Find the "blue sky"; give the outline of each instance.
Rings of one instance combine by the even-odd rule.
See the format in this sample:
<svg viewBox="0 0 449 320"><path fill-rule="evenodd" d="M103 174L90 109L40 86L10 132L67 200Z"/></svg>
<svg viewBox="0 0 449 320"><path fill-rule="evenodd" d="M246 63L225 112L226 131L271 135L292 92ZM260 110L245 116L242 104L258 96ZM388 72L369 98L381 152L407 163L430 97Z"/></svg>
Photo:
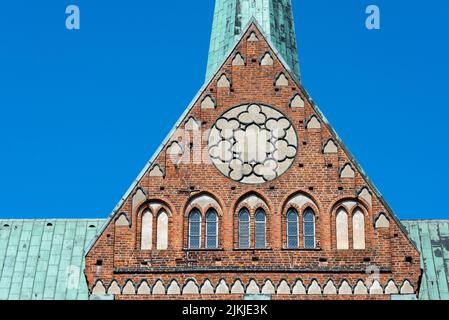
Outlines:
<svg viewBox="0 0 449 320"><path fill-rule="evenodd" d="M74 0L68 1L8 1L2 4L0 16L0 218L77 218L106 217L130 185L204 82L213 11L213 1L135 1ZM447 16L449 2L445 0L411 1L399 0L348 1L321 0L293 0L303 84L354 155L400 218L449 218L449 208L444 207L449 179L449 128L447 118L449 114L448 76L449 72L449 53ZM366 5L373 3L381 7L381 31L369 31L364 26ZM65 7L70 4L79 5L81 12L81 31L68 31L65 27Z"/></svg>

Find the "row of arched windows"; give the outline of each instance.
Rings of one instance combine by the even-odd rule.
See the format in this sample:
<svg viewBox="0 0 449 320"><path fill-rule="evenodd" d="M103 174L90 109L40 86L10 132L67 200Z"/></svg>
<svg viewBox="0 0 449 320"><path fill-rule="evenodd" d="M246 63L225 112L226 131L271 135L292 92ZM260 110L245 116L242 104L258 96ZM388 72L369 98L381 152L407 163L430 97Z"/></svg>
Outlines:
<svg viewBox="0 0 449 320"><path fill-rule="evenodd" d="M270 241L266 241L271 227L266 204L257 197L252 196L242 201L242 207L238 207L234 222L235 230L223 230L223 232L232 232L236 249L246 249L259 250L268 249ZM197 198L187 210L188 214L186 218L186 245L188 249L198 250L205 249L211 250L220 248L220 231L225 227L220 224L219 207L218 203L208 196ZM284 249L316 249L319 245L317 238L317 220L316 207L310 199L303 195L298 195L291 200L283 220L281 229ZM355 201L346 201L336 211L333 217L334 221L331 226L332 232L332 242L337 250L366 250L366 218L365 214ZM169 210L166 206L159 203L152 203L142 212L141 221L141 227L140 242L142 250L167 250L169 246ZM382 223L376 222L376 227L388 226L388 221L383 215L384 219ZM310 203L310 207L304 204ZM307 208L305 210L295 208Z"/></svg>
<svg viewBox="0 0 449 320"><path fill-rule="evenodd" d="M238 249L251 249L252 245L252 240L254 237L254 249L267 249L267 218L265 210L261 208L257 208L253 220L248 209L244 208L239 211L238 218ZM202 237L201 232L202 218L199 209L194 209L190 214L188 220L188 245L189 249L198 249L202 248ZM285 222L287 234L287 249L300 249L300 229L298 212L294 209L290 209L287 214ZM302 241L304 249L312 249L316 248L316 238L315 215L312 209L309 208L305 210L303 217L302 232L303 237ZM206 222L205 249L218 249L218 214L214 209L210 209L206 215Z"/></svg>

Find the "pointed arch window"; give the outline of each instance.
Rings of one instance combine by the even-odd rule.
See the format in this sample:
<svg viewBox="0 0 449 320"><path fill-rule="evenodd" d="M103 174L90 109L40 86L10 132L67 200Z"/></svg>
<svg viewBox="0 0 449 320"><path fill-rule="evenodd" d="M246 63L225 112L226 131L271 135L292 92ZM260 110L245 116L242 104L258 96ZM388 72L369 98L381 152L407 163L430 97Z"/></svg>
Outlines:
<svg viewBox="0 0 449 320"><path fill-rule="evenodd" d="M167 250L168 248L168 216L166 212L162 210L158 216L157 223L157 250Z"/></svg>
<svg viewBox="0 0 449 320"><path fill-rule="evenodd" d="M315 216L314 211L310 208L308 208L304 213L303 220L303 224L304 248L307 249L314 249L316 246L315 227L316 229L315 222Z"/></svg>
<svg viewBox="0 0 449 320"><path fill-rule="evenodd" d="M242 209L239 213L239 248L242 249L249 249L250 247L250 215L247 209Z"/></svg>
<svg viewBox="0 0 449 320"><path fill-rule="evenodd" d="M218 216L217 212L213 209L211 209L207 212L206 217L206 248L209 249L217 249L218 247Z"/></svg>
<svg viewBox="0 0 449 320"><path fill-rule="evenodd" d="M287 247L290 249L295 249L299 248L299 232L298 215L297 211L294 209L290 209L287 214Z"/></svg>
<svg viewBox="0 0 449 320"><path fill-rule="evenodd" d="M348 250L349 248L349 241L348 220L348 216L347 212L343 209L339 209L337 213L336 222L336 233L337 249L340 250Z"/></svg>
<svg viewBox="0 0 449 320"><path fill-rule="evenodd" d="M357 209L353 217L353 248L356 250L363 250L366 248L365 237L365 217L363 213L360 209Z"/></svg>
<svg viewBox="0 0 449 320"><path fill-rule="evenodd" d="M195 209L190 213L189 220L189 248L192 249L199 249L201 246L201 214L199 210Z"/></svg>
<svg viewBox="0 0 449 320"><path fill-rule="evenodd" d="M153 225L153 215L150 210L146 210L143 214L142 216L141 233L141 249L144 250L151 250L152 248Z"/></svg>
<svg viewBox="0 0 449 320"><path fill-rule="evenodd" d="M266 247L266 215L264 210L259 208L256 212L255 217L255 248L258 249L265 249Z"/></svg>

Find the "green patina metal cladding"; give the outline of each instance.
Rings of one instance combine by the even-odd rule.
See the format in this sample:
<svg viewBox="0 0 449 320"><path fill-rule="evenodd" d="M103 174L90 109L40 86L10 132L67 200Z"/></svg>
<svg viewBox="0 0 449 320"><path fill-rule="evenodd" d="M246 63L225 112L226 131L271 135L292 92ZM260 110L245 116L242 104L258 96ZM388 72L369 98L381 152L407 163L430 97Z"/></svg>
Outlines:
<svg viewBox="0 0 449 320"><path fill-rule="evenodd" d="M421 266L424 271L420 291L419 300L449 300L449 221L447 220L417 220L415 221L402 221L411 239L416 245L421 254Z"/></svg>
<svg viewBox="0 0 449 320"><path fill-rule="evenodd" d="M86 245L93 239L105 220L0 220L0 300L88 300L88 289L84 274L84 258Z"/></svg>
<svg viewBox="0 0 449 320"><path fill-rule="evenodd" d="M300 70L297 49L295 28L292 10L291 0L216 0L210 46L208 63L206 76L206 80L210 79L223 62L229 52L240 38L241 34L248 23L254 17L262 28L266 35L293 72L297 79L300 79Z"/></svg>

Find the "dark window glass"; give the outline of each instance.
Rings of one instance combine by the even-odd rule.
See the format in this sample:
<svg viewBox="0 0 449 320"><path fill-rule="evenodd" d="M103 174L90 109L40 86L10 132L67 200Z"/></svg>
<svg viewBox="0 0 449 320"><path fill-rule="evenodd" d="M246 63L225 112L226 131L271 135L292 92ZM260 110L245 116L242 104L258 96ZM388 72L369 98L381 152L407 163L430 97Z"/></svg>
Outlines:
<svg viewBox="0 0 449 320"><path fill-rule="evenodd" d="M305 211L303 219L304 225L304 248L309 249L314 249L316 245L315 232L315 216L313 210L309 208Z"/></svg>
<svg viewBox="0 0 449 320"><path fill-rule="evenodd" d="M262 249L266 248L266 215L264 210L259 208L256 212L255 219L255 248L258 249Z"/></svg>
<svg viewBox="0 0 449 320"><path fill-rule="evenodd" d="M201 215L199 211L195 209L191 213L189 217L189 248L194 249L199 249L201 246Z"/></svg>
<svg viewBox="0 0 449 320"><path fill-rule="evenodd" d="M206 248L209 249L216 249L218 246L218 216L215 210L211 209L206 215Z"/></svg>
<svg viewBox="0 0 449 320"><path fill-rule="evenodd" d="M250 217L249 213L247 209L242 209L239 214L239 248L243 249L247 249L250 248Z"/></svg>
<svg viewBox="0 0 449 320"><path fill-rule="evenodd" d="M287 245L289 249L295 249L299 248L299 234L298 215L296 210L292 209L290 209L287 214Z"/></svg>

